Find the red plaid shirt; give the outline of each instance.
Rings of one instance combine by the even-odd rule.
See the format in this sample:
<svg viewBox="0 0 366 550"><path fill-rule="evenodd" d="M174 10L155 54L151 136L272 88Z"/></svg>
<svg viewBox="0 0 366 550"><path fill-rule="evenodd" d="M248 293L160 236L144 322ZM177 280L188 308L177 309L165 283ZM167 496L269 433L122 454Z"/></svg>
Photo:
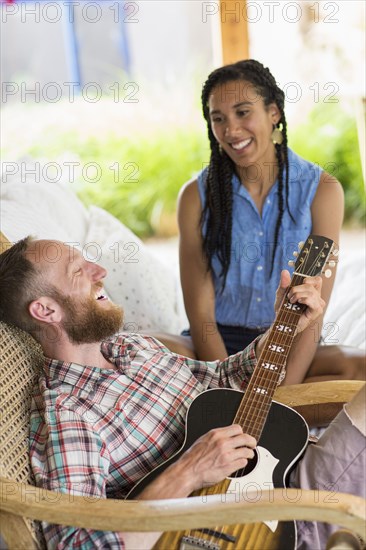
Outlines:
<svg viewBox="0 0 366 550"><path fill-rule="evenodd" d="M172 353L154 338L133 334L116 336L100 345L102 354L116 366L116 371L47 359L32 401L30 439L30 455L33 472L38 486L75 495L123 498L142 477L175 453L183 443L187 409L195 397L208 388L227 387L244 390L256 363L254 344L223 361L205 362L191 359ZM44 530L49 548L81 548L85 550L97 548L124 549L123 535L119 533L96 531L44 524Z"/></svg>

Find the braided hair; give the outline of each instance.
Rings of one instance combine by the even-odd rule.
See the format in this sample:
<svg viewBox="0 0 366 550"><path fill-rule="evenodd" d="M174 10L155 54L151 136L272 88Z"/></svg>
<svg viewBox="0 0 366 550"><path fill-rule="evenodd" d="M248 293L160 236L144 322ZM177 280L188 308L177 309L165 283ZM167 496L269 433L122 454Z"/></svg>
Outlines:
<svg viewBox="0 0 366 550"><path fill-rule="evenodd" d="M287 125L284 110L284 92L278 87L272 73L259 62L251 59L227 65L215 70L210 74L203 87L201 98L204 118L206 119L211 152L205 194L206 201L201 217L201 228L206 221L206 230L203 240L203 251L207 261L207 270L211 268L212 257L216 254L222 266L223 285L221 291L224 290L231 257L232 223L232 211L233 197L231 181L235 170L235 164L225 152L221 151L212 131L209 114L208 102L213 89L217 86L232 81L244 80L252 84L257 92L263 99L265 107L275 102L281 115L276 127L282 126L283 140L281 144L275 144L275 149L278 166L278 180L279 206L275 232L274 246L272 256L271 275L273 270L280 227L284 210L284 186L285 190L286 205L292 219L288 204L289 184L289 168L287 142Z"/></svg>

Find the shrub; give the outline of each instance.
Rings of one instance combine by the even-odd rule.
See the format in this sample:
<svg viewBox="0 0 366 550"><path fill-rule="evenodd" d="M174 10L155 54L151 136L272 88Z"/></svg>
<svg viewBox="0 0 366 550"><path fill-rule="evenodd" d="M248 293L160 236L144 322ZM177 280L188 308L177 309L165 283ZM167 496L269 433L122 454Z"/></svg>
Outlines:
<svg viewBox="0 0 366 550"><path fill-rule="evenodd" d="M343 186L345 194L345 222L361 225L366 222L365 207L365 195L356 122L341 109L338 104L319 104L310 114L306 123L299 126L289 132L289 144L298 154L307 159L318 164L328 172L336 177Z"/></svg>

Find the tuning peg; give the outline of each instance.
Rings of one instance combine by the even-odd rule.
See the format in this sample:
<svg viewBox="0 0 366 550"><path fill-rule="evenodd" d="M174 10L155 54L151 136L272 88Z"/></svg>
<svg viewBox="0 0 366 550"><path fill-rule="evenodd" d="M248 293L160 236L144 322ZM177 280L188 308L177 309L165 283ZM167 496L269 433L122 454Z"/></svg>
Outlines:
<svg viewBox="0 0 366 550"><path fill-rule="evenodd" d="M299 251L302 249L305 243L304 241L300 241L298 244L298 247Z"/></svg>
<svg viewBox="0 0 366 550"><path fill-rule="evenodd" d="M295 251L294 250L293 255L294 257L298 257L299 253Z"/></svg>
<svg viewBox="0 0 366 550"><path fill-rule="evenodd" d="M294 267L295 263L293 260L289 260L291 261L288 261L288 266L293 267Z"/></svg>
<svg viewBox="0 0 366 550"><path fill-rule="evenodd" d="M334 260L330 260L328 263L329 267L335 268L334 267L336 266L336 262Z"/></svg>
<svg viewBox="0 0 366 550"><path fill-rule="evenodd" d="M335 248L332 250L332 254L335 256L338 256L339 252L339 249Z"/></svg>
<svg viewBox="0 0 366 550"><path fill-rule="evenodd" d="M330 269L326 269L324 273L325 278L330 278L332 275L332 270Z"/></svg>

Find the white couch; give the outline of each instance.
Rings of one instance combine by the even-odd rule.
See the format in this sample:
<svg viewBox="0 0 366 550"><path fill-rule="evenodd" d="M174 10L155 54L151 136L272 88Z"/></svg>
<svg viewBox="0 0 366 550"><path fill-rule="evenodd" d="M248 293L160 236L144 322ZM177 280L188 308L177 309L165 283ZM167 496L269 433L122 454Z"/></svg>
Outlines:
<svg viewBox="0 0 366 550"><path fill-rule="evenodd" d="M68 184L37 181L28 177L26 182L22 182L17 178L8 176L1 184L1 230L10 241L14 242L29 234L39 238L55 239L68 243L82 251L85 258L99 263L107 269L108 274L105 280L105 289L112 300L123 306L125 313L124 329L128 331L145 331L156 330L174 333L178 333L187 326L176 266L171 266L158 257L130 230L107 212L95 206L86 209Z"/></svg>
<svg viewBox="0 0 366 550"><path fill-rule="evenodd" d="M97 261L107 269L108 275L105 281L105 289L113 301L123 306L125 313L125 330L148 332L152 330L179 333L187 324L178 277L176 261L172 265L158 257L131 231L107 212L95 206L85 207L68 184L36 181L28 176L26 182L19 181L19 177L8 177L1 183L1 230L13 242L29 234L42 238L51 238L70 243L82 250L86 258ZM365 250L350 253L342 250L334 290L325 318L323 336L325 344L342 344L364 348L366 339L365 298Z"/></svg>

